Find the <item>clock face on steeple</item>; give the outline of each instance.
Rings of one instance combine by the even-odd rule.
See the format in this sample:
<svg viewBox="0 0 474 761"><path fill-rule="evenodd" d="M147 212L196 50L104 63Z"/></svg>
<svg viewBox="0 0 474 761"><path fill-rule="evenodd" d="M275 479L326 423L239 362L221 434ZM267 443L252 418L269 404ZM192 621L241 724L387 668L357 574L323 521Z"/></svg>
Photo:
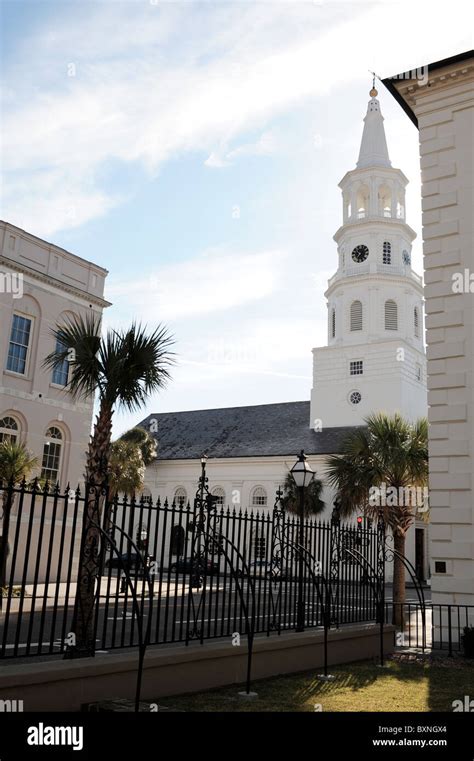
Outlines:
<svg viewBox="0 0 474 761"><path fill-rule="evenodd" d="M362 244L355 247L352 252L352 257L353 261L359 263L364 262L367 258L369 254L369 248L365 245Z"/></svg>
<svg viewBox="0 0 474 761"><path fill-rule="evenodd" d="M408 252L409 251L404 250L403 253L403 261L405 265L409 265L411 262L410 256Z"/></svg>

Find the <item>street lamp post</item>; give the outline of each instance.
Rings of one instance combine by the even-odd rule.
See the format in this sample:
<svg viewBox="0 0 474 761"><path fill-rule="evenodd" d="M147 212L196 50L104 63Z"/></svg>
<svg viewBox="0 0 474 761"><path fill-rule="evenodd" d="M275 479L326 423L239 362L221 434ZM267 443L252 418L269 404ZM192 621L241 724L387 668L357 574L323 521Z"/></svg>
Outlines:
<svg viewBox="0 0 474 761"><path fill-rule="evenodd" d="M305 618L304 577L304 569L305 565L304 560L305 534L304 519L304 501L305 489L312 480L314 476L314 472L308 464L303 450L302 450L297 461L291 470L291 474L298 490L298 513L299 523L298 542L299 546L298 575L297 621L296 624L296 632L304 632Z"/></svg>

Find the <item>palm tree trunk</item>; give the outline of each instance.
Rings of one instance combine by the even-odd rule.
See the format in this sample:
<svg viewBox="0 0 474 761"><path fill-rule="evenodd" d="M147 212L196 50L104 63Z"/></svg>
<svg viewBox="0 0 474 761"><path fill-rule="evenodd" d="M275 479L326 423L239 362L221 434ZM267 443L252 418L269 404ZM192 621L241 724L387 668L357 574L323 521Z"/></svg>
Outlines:
<svg viewBox="0 0 474 761"><path fill-rule="evenodd" d="M3 587L6 587L6 573L7 559L9 552L9 543L8 541L10 525L10 518L15 496L13 489L13 485L12 483L4 488L2 498L3 515L2 524L2 534L0 538L0 594Z"/></svg>
<svg viewBox="0 0 474 761"><path fill-rule="evenodd" d="M393 618L393 623L398 627L399 631L403 631L404 616L403 615L403 605L405 602L405 567L401 559L395 553L393 567L393 601L394 605ZM394 533L394 550L403 557L405 556L405 547L406 533Z"/></svg>
<svg viewBox="0 0 474 761"><path fill-rule="evenodd" d="M85 511L83 525L83 530L73 625L73 629L76 639L76 647L67 653L67 657L84 657L93 656L95 652L95 630L94 623L96 588L100 573L100 561L101 533L99 529L104 503L107 497L107 466L111 439L113 410L111 405L102 400L93 435L89 444L86 466L86 477L87 481Z"/></svg>

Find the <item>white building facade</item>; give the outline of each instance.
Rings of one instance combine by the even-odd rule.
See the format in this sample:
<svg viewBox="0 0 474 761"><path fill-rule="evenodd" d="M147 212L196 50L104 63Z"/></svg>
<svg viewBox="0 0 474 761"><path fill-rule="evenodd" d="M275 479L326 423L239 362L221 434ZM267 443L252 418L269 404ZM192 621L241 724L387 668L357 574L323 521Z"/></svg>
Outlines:
<svg viewBox="0 0 474 761"><path fill-rule="evenodd" d="M85 455L91 431L93 400L74 401L65 387L68 376L68 363L54 372L43 368L43 360L55 348L52 330L66 318L91 313L100 318L103 310L109 303L103 299L106 270L8 223L0 220L0 441L7 438L23 441L37 458L39 465L35 474L65 488L68 482L74 487L83 480Z"/></svg>
<svg viewBox="0 0 474 761"><path fill-rule="evenodd" d="M420 164L421 168L427 338L428 352L428 376L431 530L432 596L434 604L474 606L474 354L474 188L474 54L472 50L424 67L428 74L423 83L418 81L415 72L406 72L387 79L384 83L419 130ZM469 622L474 624L474 607L470 607Z"/></svg>

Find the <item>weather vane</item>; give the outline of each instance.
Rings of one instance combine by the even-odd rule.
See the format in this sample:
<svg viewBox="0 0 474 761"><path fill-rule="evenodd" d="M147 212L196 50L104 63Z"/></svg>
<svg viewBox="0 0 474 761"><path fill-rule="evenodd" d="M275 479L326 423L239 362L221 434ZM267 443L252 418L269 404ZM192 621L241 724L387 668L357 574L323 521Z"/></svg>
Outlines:
<svg viewBox="0 0 474 761"><path fill-rule="evenodd" d="M378 92L375 86L375 80L377 79L381 80L380 79L377 74L373 71L369 70L373 77L372 89L370 91L370 96L372 97L376 97L378 93Z"/></svg>

